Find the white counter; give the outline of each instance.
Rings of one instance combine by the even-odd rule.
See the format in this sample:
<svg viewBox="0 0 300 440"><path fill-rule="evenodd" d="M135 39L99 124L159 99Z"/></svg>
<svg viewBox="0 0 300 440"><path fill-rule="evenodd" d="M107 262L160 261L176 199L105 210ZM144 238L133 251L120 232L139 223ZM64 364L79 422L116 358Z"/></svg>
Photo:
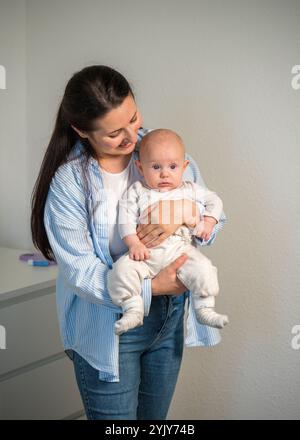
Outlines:
<svg viewBox="0 0 300 440"><path fill-rule="evenodd" d="M27 252L20 250L0 247L0 322L1 338L5 337L5 345L0 343L0 420L7 419L76 419L83 415L82 404L75 380L72 362L66 357L60 338L55 296L55 283L58 270L57 266L37 267L28 266L27 262L19 261L19 255Z"/></svg>
<svg viewBox="0 0 300 440"><path fill-rule="evenodd" d="M20 255L26 253L24 250L22 250L0 247L0 301L10 299L47 288L54 287L58 271L57 266L53 265L45 267L39 267L29 266L26 262L18 260Z"/></svg>

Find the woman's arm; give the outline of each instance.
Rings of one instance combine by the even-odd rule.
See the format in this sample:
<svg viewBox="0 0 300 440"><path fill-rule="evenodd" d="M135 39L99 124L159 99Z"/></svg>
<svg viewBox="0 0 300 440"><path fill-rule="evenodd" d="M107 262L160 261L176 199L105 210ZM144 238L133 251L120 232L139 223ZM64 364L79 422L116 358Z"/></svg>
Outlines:
<svg viewBox="0 0 300 440"><path fill-rule="evenodd" d="M223 211L218 222L214 227L209 239L205 240L195 237L195 242L197 246L201 246L210 245L214 242L218 233L224 226L226 222L226 217ZM202 177L198 166L196 162L190 155L186 154L186 159L189 160L189 166L187 171L191 175L187 177L196 183L201 186L207 188Z"/></svg>
<svg viewBox="0 0 300 440"><path fill-rule="evenodd" d="M65 280L72 288L77 295L90 302L103 305L120 312L120 308L113 304L107 291L106 287L107 273L110 268L99 259L96 254L90 232L88 226L88 215L86 207L84 191L75 180L70 164L67 164L59 169L52 181L46 203L44 215L44 223L49 241L57 262Z"/></svg>
<svg viewBox="0 0 300 440"><path fill-rule="evenodd" d="M161 200L157 203L150 206L146 214L137 228L137 234L142 243L149 248L154 247L158 245L175 232L178 228L184 224L190 227L189 223L192 217L196 218L199 213L197 215L197 207L195 202L187 199L180 199L178 200Z"/></svg>

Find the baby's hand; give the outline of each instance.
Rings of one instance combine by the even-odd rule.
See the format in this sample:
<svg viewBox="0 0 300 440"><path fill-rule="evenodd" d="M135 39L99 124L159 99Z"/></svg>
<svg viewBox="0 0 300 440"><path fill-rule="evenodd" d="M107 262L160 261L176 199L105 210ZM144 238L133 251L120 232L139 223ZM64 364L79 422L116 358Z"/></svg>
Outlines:
<svg viewBox="0 0 300 440"><path fill-rule="evenodd" d="M201 222L198 224L196 234L195 234L197 237L202 239L206 241L209 240L210 237L215 225L217 222L215 218L214 217L204 216Z"/></svg>
<svg viewBox="0 0 300 440"><path fill-rule="evenodd" d="M137 243L129 247L129 257L134 260L138 261L142 261L150 258L150 252L144 244L140 242L141 243Z"/></svg>

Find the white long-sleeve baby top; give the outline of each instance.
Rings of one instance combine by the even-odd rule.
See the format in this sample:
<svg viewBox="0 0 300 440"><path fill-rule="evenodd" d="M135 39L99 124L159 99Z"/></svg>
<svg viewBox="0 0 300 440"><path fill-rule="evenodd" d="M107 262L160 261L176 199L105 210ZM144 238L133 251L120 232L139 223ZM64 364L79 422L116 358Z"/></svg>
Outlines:
<svg viewBox="0 0 300 440"><path fill-rule="evenodd" d="M147 187L142 181L136 181L124 193L120 201L119 210L119 231L121 238L132 234L136 234L136 226L140 223L148 223L148 207L157 203L162 200L178 200L187 199L196 202L201 215L214 217L218 223L222 214L223 206L222 201L216 193L191 181L183 181L180 186L169 191L161 191ZM169 224L168 217L168 211L162 220Z"/></svg>

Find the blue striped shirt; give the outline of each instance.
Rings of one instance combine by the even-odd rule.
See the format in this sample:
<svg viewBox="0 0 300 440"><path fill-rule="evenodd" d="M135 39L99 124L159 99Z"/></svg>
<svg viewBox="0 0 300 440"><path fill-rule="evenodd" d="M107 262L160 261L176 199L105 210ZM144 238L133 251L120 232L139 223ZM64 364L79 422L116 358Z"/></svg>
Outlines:
<svg viewBox="0 0 300 440"><path fill-rule="evenodd" d="M48 238L57 262L59 271L56 286L57 309L62 341L65 348L74 350L79 354L93 367L99 371L99 379L110 382L119 382L118 344L119 338L114 332L114 322L120 318L121 309L113 304L107 291L107 273L112 267L113 261L109 251L109 237L106 193L103 186L101 170L97 161L91 157L87 159L83 152L84 146L78 141L70 154L68 162L59 167L52 180L46 202L44 214L44 222ZM217 344L220 340L219 330L199 324L196 319L189 293L189 302L185 342L186 346L207 346ZM182 178L204 185L203 181L196 163L190 156L185 156L190 162ZM145 279L142 288L142 293L146 317L149 313L151 302L151 279ZM226 217L223 214L207 243L197 239L197 246L210 245L215 239L217 233L223 226ZM137 159L139 142L148 130L139 129L137 147L134 154Z"/></svg>

